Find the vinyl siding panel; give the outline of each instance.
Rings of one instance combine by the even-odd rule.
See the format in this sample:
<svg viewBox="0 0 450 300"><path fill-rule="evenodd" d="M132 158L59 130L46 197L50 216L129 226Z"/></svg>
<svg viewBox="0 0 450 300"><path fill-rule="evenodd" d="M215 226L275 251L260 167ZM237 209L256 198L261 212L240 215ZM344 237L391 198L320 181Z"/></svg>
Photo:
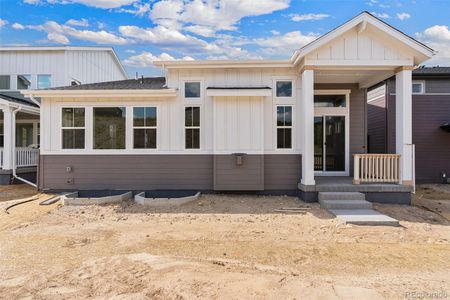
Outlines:
<svg viewBox="0 0 450 300"><path fill-rule="evenodd" d="M301 172L302 168L301 163L302 155L264 155L264 190L296 190L301 178Z"/></svg>
<svg viewBox="0 0 450 300"><path fill-rule="evenodd" d="M368 141L368 152L373 153L386 153L386 133L387 127L386 120L387 116L386 101L386 86L387 85L383 84L368 91L367 95L368 107L367 105Z"/></svg>
<svg viewBox="0 0 450 300"><path fill-rule="evenodd" d="M243 156L243 165L236 165L236 157L233 155L216 155L214 158L214 190L254 190L252 191L264 190L264 155L247 155Z"/></svg>

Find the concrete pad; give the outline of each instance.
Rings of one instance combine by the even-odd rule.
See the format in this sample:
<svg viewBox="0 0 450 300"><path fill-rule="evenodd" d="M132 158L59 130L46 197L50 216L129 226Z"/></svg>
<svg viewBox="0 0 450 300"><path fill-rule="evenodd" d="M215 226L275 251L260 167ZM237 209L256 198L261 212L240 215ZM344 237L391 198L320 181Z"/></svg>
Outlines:
<svg viewBox="0 0 450 300"><path fill-rule="evenodd" d="M380 213L372 209L332 209L328 210L335 215L339 219L343 221L347 224L364 225L369 225L374 226L372 225L389 226L399 226L399 222L395 219Z"/></svg>
<svg viewBox="0 0 450 300"><path fill-rule="evenodd" d="M365 194L358 192L319 192L318 196L319 200L366 200L365 195Z"/></svg>
<svg viewBox="0 0 450 300"><path fill-rule="evenodd" d="M365 200L319 200L320 205L326 209L372 209L372 203Z"/></svg>

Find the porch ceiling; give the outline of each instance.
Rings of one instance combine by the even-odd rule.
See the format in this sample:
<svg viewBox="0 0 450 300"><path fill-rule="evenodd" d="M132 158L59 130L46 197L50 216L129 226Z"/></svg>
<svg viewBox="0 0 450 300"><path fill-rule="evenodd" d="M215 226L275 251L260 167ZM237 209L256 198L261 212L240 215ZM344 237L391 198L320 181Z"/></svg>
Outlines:
<svg viewBox="0 0 450 300"><path fill-rule="evenodd" d="M394 68L391 70L375 70L371 69L365 70L315 70L314 75L314 82L317 83L358 83L360 88L367 88L373 85L394 75Z"/></svg>

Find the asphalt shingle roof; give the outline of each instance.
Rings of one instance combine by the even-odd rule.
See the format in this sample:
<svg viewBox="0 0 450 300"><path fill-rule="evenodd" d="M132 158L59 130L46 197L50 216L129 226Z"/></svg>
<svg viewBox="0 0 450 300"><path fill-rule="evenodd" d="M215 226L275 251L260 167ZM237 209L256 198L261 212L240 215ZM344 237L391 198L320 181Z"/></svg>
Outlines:
<svg viewBox="0 0 450 300"><path fill-rule="evenodd" d="M1 92L0 93L0 98L15 103L23 105L26 105L34 107L40 107L37 105L32 101L28 98L26 98L19 92L14 91L6 92L8 91L3 91ZM40 99L38 98L35 99L40 102Z"/></svg>
<svg viewBox="0 0 450 300"><path fill-rule="evenodd" d="M167 87L165 86L166 82L165 77L149 77L147 78L143 78L114 81L85 84L52 88L49 90L108 90L147 89L166 89Z"/></svg>
<svg viewBox="0 0 450 300"><path fill-rule="evenodd" d="M438 67L420 67L414 70L413 71L413 75L435 76L450 76L450 67L440 67L436 66Z"/></svg>

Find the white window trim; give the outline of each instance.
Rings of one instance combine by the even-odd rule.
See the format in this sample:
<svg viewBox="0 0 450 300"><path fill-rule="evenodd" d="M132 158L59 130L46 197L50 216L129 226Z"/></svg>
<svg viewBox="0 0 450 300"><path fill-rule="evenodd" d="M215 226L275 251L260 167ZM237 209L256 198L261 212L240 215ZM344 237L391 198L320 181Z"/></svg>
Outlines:
<svg viewBox="0 0 450 300"><path fill-rule="evenodd" d="M185 105L183 108L183 149L186 151L192 151L192 152L201 150L202 148L202 131L201 127L203 122L202 121L202 107L199 105ZM199 120L200 122L200 126L191 126L187 127L186 124L186 116L185 112L186 108L190 108L188 107L198 107L200 110ZM199 129L199 148L186 148L186 130L189 129Z"/></svg>
<svg viewBox="0 0 450 300"><path fill-rule="evenodd" d="M346 158L345 167L345 171L314 171L315 176L349 176L350 172L350 96L351 90L345 89L340 90L314 90L314 95L346 95L346 107L314 107L314 116L345 116L345 160Z"/></svg>
<svg viewBox="0 0 450 300"><path fill-rule="evenodd" d="M204 78L202 77L182 77L184 78L180 78L180 89L181 95L180 93L181 100L182 98L185 103L185 105L194 104L198 104L203 103L203 102L205 95L205 87ZM198 98L186 98L185 95L185 83L189 83L190 82L199 82L200 84L200 97Z"/></svg>
<svg viewBox="0 0 450 300"><path fill-rule="evenodd" d="M159 150L159 144L160 139L159 134L160 131L158 127L160 122L159 121L159 107L154 105L150 106L140 105L138 106L134 106L130 107L131 109L131 141L132 139L131 146L131 150L133 151L137 151L154 152L158 150ZM135 148L134 145L134 129L156 129L156 147L154 148ZM156 108L156 126L134 126L134 108ZM126 112L126 116L128 117L128 115ZM126 130L126 134L128 133ZM126 149L128 149L127 146Z"/></svg>
<svg viewBox="0 0 450 300"><path fill-rule="evenodd" d="M421 94L425 94L425 80L413 80L412 82L411 91L412 89L412 94L416 95ZM413 91L413 85L416 84L420 84L421 86L421 92L418 93Z"/></svg>
<svg viewBox="0 0 450 300"><path fill-rule="evenodd" d="M60 145L60 150L66 152L72 152L82 150L86 150L87 133L86 126L87 125L86 118L87 113L86 115L87 110L85 107L81 106L61 106L59 111L60 123L59 129L60 135L60 139L59 137ZM82 148L69 148L67 149L63 148L63 130L67 129L84 130L84 147ZM64 127L63 124L63 109L67 109L65 108L72 108L70 109L79 108L83 108L84 110L84 126L82 127Z"/></svg>
<svg viewBox="0 0 450 300"><path fill-rule="evenodd" d="M294 131L295 125L295 109L294 105L290 104L279 104L275 105L275 117L274 122L275 126L275 130L274 137L275 135L274 142L274 148L277 152L280 151L280 152L285 151L291 151L294 149L295 141L294 137L295 137ZM290 128L291 130L291 147L289 148L278 148L278 138L277 129L279 129L280 128ZM291 126L278 126L277 119L277 113L278 107L291 107Z"/></svg>
<svg viewBox="0 0 450 300"><path fill-rule="evenodd" d="M272 79L273 99L286 100L291 100L295 99L296 95L296 77L294 76L273 76ZM292 83L292 96L288 97L277 97L277 82L280 81L291 81Z"/></svg>

